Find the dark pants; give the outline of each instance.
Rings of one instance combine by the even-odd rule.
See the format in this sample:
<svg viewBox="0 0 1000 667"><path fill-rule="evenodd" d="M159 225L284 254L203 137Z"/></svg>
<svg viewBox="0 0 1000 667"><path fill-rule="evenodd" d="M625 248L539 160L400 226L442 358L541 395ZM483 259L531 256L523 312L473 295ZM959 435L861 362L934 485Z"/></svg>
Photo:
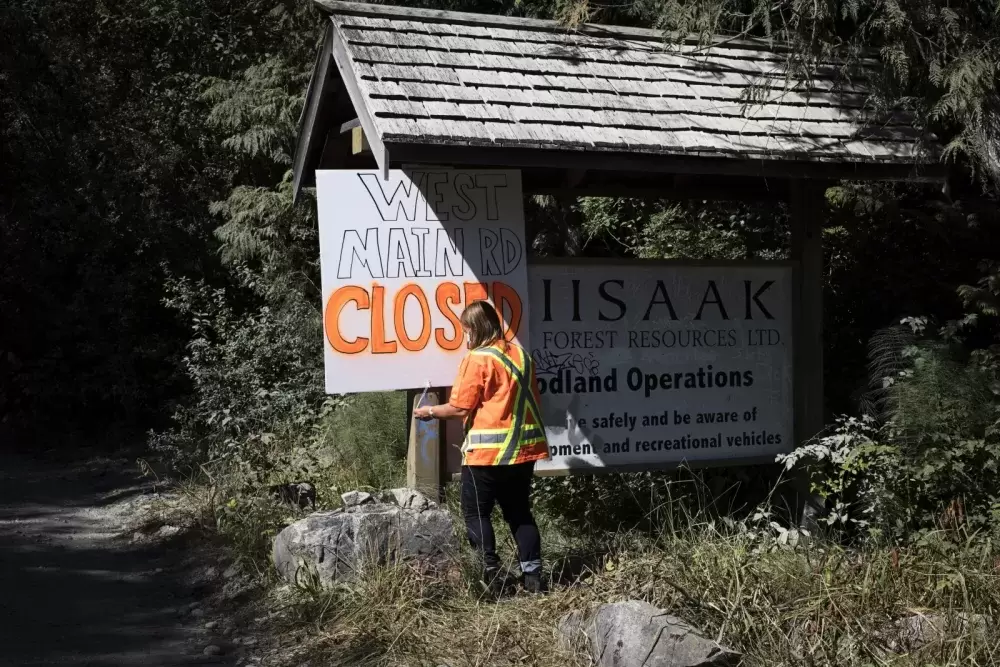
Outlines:
<svg viewBox="0 0 1000 667"><path fill-rule="evenodd" d="M461 504L470 542L481 554L487 568L499 567L500 562L496 552L496 539L491 520L491 514L496 503L500 506L504 519L508 524L515 539L522 572L535 572L541 569L541 552L539 532L531 512L530 495L534 467L533 463L493 466L462 466Z"/></svg>

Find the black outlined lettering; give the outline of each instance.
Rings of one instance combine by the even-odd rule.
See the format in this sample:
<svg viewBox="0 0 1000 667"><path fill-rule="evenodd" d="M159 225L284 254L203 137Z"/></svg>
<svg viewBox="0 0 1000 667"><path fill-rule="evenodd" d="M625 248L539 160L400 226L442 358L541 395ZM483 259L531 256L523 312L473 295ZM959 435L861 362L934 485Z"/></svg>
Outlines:
<svg viewBox="0 0 1000 667"><path fill-rule="evenodd" d="M458 219L464 221L470 221L477 215L477 205L466 190L476 187L470 174L466 173L459 173L454 178L453 183L457 197L465 203L465 207L452 206L452 214Z"/></svg>
<svg viewBox="0 0 1000 667"><path fill-rule="evenodd" d="M401 228L390 228L387 257L386 278L400 278L400 267L405 277L415 277L415 271L405 229Z"/></svg>
<svg viewBox="0 0 1000 667"><path fill-rule="evenodd" d="M463 228L456 227L449 230L438 228L437 233L435 257L435 277L442 277L454 276L459 277L464 276L464 262L463 258L465 245Z"/></svg>
<svg viewBox="0 0 1000 667"><path fill-rule="evenodd" d="M354 257L358 259L361 266L367 268L371 278L383 278L383 264L379 244L378 228L367 228L365 232L365 241L361 240L359 229L345 230L342 241L337 275L338 279L350 279L354 277Z"/></svg>
<svg viewBox="0 0 1000 667"><path fill-rule="evenodd" d="M500 228L500 241L502 249L502 255L504 274L509 274L513 272L521 262L523 252L520 239L514 231L508 228Z"/></svg>
<svg viewBox="0 0 1000 667"><path fill-rule="evenodd" d="M431 228L423 228L415 227L408 230L416 239L417 244L416 269L415 275L418 277L430 277L432 274L428 267L430 264L428 250L428 236Z"/></svg>
<svg viewBox="0 0 1000 667"><path fill-rule="evenodd" d="M396 181L391 197L387 196L382 184L392 187L393 181L383 181L379 174L369 173L359 173L358 175L370 196L383 221L397 221L401 211L405 219L412 222L416 220L416 211L420 188L415 180L403 179Z"/></svg>
<svg viewBox="0 0 1000 667"><path fill-rule="evenodd" d="M449 183L449 174L442 172L429 172L423 175L423 184L425 189L426 205L426 219L444 222L449 220L449 215L447 211L442 211L440 205L446 201L446 197L438 189L440 185Z"/></svg>
<svg viewBox="0 0 1000 667"><path fill-rule="evenodd" d="M477 174L475 180L477 187L486 188L487 220L499 220L499 209L497 188L503 188L507 187L507 183L506 174Z"/></svg>
<svg viewBox="0 0 1000 667"><path fill-rule="evenodd" d="M479 228L481 267L481 276L497 276L502 275L501 263L501 259L496 255L496 251L501 248L500 241L500 235L496 230L487 228Z"/></svg>

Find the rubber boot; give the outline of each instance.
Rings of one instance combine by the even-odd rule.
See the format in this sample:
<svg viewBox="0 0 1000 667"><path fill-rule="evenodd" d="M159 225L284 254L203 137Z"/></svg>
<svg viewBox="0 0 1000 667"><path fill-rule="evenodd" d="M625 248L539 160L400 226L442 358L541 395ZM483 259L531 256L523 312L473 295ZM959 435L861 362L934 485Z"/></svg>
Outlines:
<svg viewBox="0 0 1000 667"><path fill-rule="evenodd" d="M546 583L542 577L540 572L524 573L522 583L524 588L527 593L535 595L547 593L548 589Z"/></svg>
<svg viewBox="0 0 1000 667"><path fill-rule="evenodd" d="M486 567L483 573L483 582L486 588L487 592L496 597L502 596L504 585L504 579L498 567Z"/></svg>

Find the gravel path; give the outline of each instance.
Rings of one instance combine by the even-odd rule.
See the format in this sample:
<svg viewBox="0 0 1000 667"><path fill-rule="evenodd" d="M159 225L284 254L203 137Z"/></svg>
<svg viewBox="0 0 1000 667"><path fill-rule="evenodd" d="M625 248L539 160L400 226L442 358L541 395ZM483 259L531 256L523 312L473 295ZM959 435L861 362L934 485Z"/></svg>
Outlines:
<svg viewBox="0 0 1000 667"><path fill-rule="evenodd" d="M65 665L93 667L172 666L201 664L234 665L236 656L222 638L214 637L216 625L205 618L197 598L205 592L192 586L182 541L134 542L119 536L123 524L134 515L140 500L151 498L152 487L125 467L105 460L73 465L30 462L20 458L0 457L0 666L29 667L40 665ZM204 650L225 652L220 656L206 655Z"/></svg>

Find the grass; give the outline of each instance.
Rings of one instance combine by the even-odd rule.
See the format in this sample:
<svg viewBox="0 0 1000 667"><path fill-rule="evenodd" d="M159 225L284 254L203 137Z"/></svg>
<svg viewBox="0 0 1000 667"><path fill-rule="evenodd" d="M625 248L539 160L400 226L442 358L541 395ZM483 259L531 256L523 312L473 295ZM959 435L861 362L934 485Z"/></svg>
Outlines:
<svg viewBox="0 0 1000 667"><path fill-rule="evenodd" d="M747 667L808 666L982 666L1000 664L1000 634L992 621L1000 608L1000 560L990 536L941 532L906 548L874 544L852 549L822 538L792 546L780 542L759 502L777 499L748 480L654 476L588 478L539 482L537 510L547 567L554 580L552 595L540 598L516 596L497 602L485 597L475 579L478 569L466 548L446 578L428 578L402 564L366 570L355 584L282 593L270 562L270 547L277 530L305 514L274 502L230 475L214 474L214 485L190 482L188 496L202 518L226 540L235 557L280 599L289 616L280 634L288 647L281 664L297 665L313 657L318 664L360 667L511 667L591 664L587 656L569 652L557 639L558 620L566 613L604 603L638 598L666 610L741 653ZM338 410L313 436L311 452L329 451L325 464L311 471L324 507L336 506L338 491L399 485L405 448L399 427L377 416L399 413L398 397L374 395ZM904 644L898 622L920 615L948 623L942 639L918 650ZM283 481L285 453L296 448L291 444L273 449L277 461L267 481ZM502 556L514 563L513 543L496 516ZM447 499L461 534L456 488ZM753 491L749 496L731 492L735 486ZM992 619L977 624L976 614Z"/></svg>
<svg viewBox="0 0 1000 667"><path fill-rule="evenodd" d="M811 665L984 666L998 664L1000 637L993 624L958 623L962 614L995 616L1000 602L1000 576L992 542L975 536L959 543L944 534L917 547L850 549L819 541L791 548L756 530L723 530L710 522L695 522L660 533L621 531L599 535L567 530L558 516L540 516L548 567L558 575L552 594L541 598L519 595L497 602L485 597L474 580L471 553L463 553L449 577L429 579L403 565L368 569L355 584L294 592L290 625L284 631L295 637L300 662L304 652L331 664L379 667L448 665L452 667L585 665L587 657L569 653L557 640L557 623L566 612L608 602L639 598L662 608L743 653L746 666ZM946 639L911 654L887 648L900 638L894 622L919 614L953 620ZM501 531L504 554L513 562L513 542ZM267 568L261 552L244 556ZM236 550L248 548L246 542L232 541Z"/></svg>
<svg viewBox="0 0 1000 667"><path fill-rule="evenodd" d="M962 612L987 613L995 610L999 594L992 562L970 552L905 551L896 558L892 550L853 552L835 548L761 551L745 539L703 530L675 536L659 544L640 544L641 540L624 538L616 557L607 560L604 569L571 586L558 586L548 597L517 596L497 603L478 595L467 579L430 580L401 565L367 571L355 585L298 593L295 626L312 656L361 667L447 665L452 667L588 665L587 657L568 653L555 638L558 621L567 612L605 602L642 598L678 616L743 653L747 666L808 665L996 665L1000 638L990 623L979 633L955 626L948 639L911 655L890 653L892 621L915 614L956 616Z"/></svg>

